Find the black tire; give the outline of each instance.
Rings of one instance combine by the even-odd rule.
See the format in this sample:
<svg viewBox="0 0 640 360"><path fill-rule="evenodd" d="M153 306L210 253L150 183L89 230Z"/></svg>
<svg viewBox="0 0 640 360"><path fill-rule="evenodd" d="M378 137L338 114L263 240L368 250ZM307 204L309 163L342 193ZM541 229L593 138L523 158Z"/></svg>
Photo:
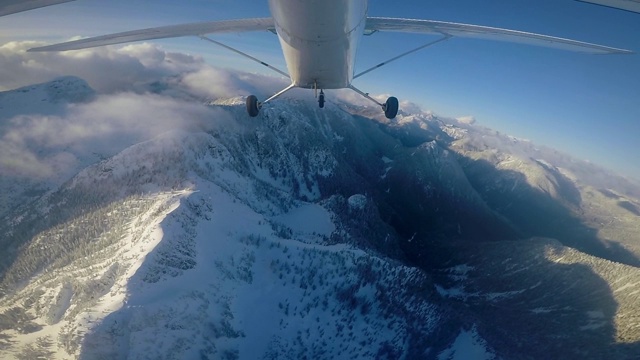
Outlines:
<svg viewBox="0 0 640 360"><path fill-rule="evenodd" d="M384 111L386 118L391 119L395 118L398 112L399 107L399 103L397 98L395 97L389 97L386 102L384 107Z"/></svg>
<svg viewBox="0 0 640 360"><path fill-rule="evenodd" d="M246 106L248 114L250 117L254 117L258 116L259 112L259 109L257 97L253 95L251 95L247 97L246 102Z"/></svg>
<svg viewBox="0 0 640 360"><path fill-rule="evenodd" d="M325 98L324 94L320 94L319 97L319 101L318 99L319 106L320 108L324 108L325 102Z"/></svg>

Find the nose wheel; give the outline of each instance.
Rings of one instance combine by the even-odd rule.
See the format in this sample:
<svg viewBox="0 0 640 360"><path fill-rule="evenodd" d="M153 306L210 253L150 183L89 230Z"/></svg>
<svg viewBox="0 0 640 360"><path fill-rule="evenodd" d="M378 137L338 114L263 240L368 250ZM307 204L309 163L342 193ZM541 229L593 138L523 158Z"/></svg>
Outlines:
<svg viewBox="0 0 640 360"><path fill-rule="evenodd" d="M325 95L323 91L324 90L321 90L318 99L318 103L320 108L324 108L325 102Z"/></svg>

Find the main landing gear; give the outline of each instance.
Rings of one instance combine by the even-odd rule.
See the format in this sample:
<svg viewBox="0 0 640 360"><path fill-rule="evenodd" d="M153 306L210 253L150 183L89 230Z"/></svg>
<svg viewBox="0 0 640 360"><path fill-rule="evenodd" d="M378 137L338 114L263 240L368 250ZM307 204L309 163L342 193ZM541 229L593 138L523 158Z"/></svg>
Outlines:
<svg viewBox="0 0 640 360"><path fill-rule="evenodd" d="M383 105L375 99L351 85L348 85L348 87L368 99L379 105L388 119L393 119L397 115L399 106L397 97L389 97ZM352 80L381 67L389 63L419 50L449 39L452 35L444 34L441 38L437 39L396 56L386 61L372 67L353 76ZM296 86L292 83L291 85L260 103L255 95L250 95L246 100L246 106L248 115L252 117L258 116L261 107L265 103L274 99ZM287 73L268 64L252 56L212 39L201 35L200 38L234 52L267 67L276 72L286 77L290 77ZM325 96L322 88L318 97L319 108L323 108L325 104ZM318 88L317 81L313 84L313 88L316 92Z"/></svg>
<svg viewBox="0 0 640 360"><path fill-rule="evenodd" d="M263 104L272 100L278 97L296 86L292 84L286 88L260 103L255 95L249 95L246 100L246 106L247 112L250 117L254 117L258 116L260 110ZM324 108L325 102L325 94L321 88L319 95L315 94L318 98L318 103L320 108Z"/></svg>
<svg viewBox="0 0 640 360"><path fill-rule="evenodd" d="M399 103L397 97L389 97L384 104L380 103L375 99L371 97L368 93L365 93L351 85L349 85L349 88L366 98L379 105L382 109L384 113L386 118L391 119L395 118L399 110Z"/></svg>
<svg viewBox="0 0 640 360"><path fill-rule="evenodd" d="M399 103L397 97L389 97L384 104L369 96L369 94L363 92L351 85L348 87L361 95L379 105L382 109L386 118L391 119L395 118L399 110ZM262 102L259 102L255 95L248 96L246 100L246 106L247 112L250 117L254 117L258 116L260 109L264 103L270 101L283 94L295 86L293 84ZM324 91L321 89L319 94L317 94L318 102L320 108L324 108L326 101Z"/></svg>
<svg viewBox="0 0 640 360"><path fill-rule="evenodd" d="M386 118L391 119L395 118L398 112L399 108L399 103L397 98L395 97L389 97L385 103L382 107L383 110Z"/></svg>
<svg viewBox="0 0 640 360"><path fill-rule="evenodd" d="M263 104L268 102L276 98L295 87L296 85L292 84L287 87L279 92L268 98L262 102L258 101L256 96L252 95L248 96L246 100L246 104L247 112L250 117L256 117L259 113L259 111Z"/></svg>
<svg viewBox="0 0 640 360"><path fill-rule="evenodd" d="M260 109L264 103L273 99L286 91L292 87L290 87L275 95L268 99L263 102L259 102L255 95L249 95L246 100L246 106L247 112L250 117L254 117L258 116ZM320 108L324 108L325 102L326 102L325 97L323 90L321 90L318 99L318 103Z"/></svg>
<svg viewBox="0 0 640 360"><path fill-rule="evenodd" d="M259 113L259 104L256 96L255 95L251 95L247 97L246 102L246 106L248 114L251 117L256 117Z"/></svg>

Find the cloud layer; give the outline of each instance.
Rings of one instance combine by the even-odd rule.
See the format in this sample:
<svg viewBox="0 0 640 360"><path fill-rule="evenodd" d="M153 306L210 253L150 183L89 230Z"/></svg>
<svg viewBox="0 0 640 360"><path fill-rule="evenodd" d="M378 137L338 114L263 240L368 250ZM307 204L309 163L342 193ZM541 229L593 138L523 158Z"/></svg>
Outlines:
<svg viewBox="0 0 640 360"><path fill-rule="evenodd" d="M21 96L21 103L33 103L33 111L6 118L0 124L0 175L15 177L29 177L41 179L66 178L75 171L100 157L112 155L130 145L175 129L201 129L230 116L222 110L203 106L201 99L245 95L257 85L267 84L269 78L235 73L210 67L200 58L178 53L171 53L149 44L132 45L121 48L101 48L65 53L27 53L26 49L38 45L32 42L14 42L0 46L0 83L5 90L48 81L60 76L73 75L86 80L98 93L90 102L58 105L53 113L52 106L42 106L43 101L56 101L51 98L41 98L44 91L19 92L0 104L8 108L17 103L16 99Z"/></svg>
<svg viewBox="0 0 640 360"><path fill-rule="evenodd" d="M65 115L28 115L15 117L10 120L0 138L0 171L3 175L47 178L67 175L77 167L93 161L98 157L111 155L137 142L145 140L175 129L201 129L217 119L229 117L223 110L208 108L197 103L173 99L169 97L151 94L125 93L100 96L90 103L69 105Z"/></svg>
<svg viewBox="0 0 640 360"><path fill-rule="evenodd" d="M172 74L194 71L206 65L202 58L178 53L167 52L151 44L139 44L126 46L122 48L104 47L77 51L63 52L45 52L27 53L26 50L32 47L43 45L41 42L10 42L0 46L0 90L8 90L36 83L44 82L63 75L72 75L84 79L96 90L104 93L120 91L130 89L134 86L154 80Z"/></svg>
<svg viewBox="0 0 640 360"><path fill-rule="evenodd" d="M4 110L8 115L0 118L0 174L18 177L25 176L43 179L64 178L101 156L110 156L130 145L156 136L170 130L209 126L219 119L229 118L225 111L202 105L205 101L254 94L261 98L270 96L288 85L288 79L215 68L205 63L202 57L166 51L155 45L144 43L118 47L100 47L80 51L28 53L27 49L44 44L35 42L11 42L0 46L0 91L46 82L61 76L75 76L85 80L97 93L90 102L56 105L55 113L41 104L42 111L29 111L29 114ZM373 103L350 90L329 91L328 98L369 106ZM284 95L312 97L314 93L297 90ZM372 95L382 103L387 99L386 95ZM4 107L11 107L11 102L5 101ZM34 104L47 99L33 99ZM27 103L33 100L25 97Z"/></svg>

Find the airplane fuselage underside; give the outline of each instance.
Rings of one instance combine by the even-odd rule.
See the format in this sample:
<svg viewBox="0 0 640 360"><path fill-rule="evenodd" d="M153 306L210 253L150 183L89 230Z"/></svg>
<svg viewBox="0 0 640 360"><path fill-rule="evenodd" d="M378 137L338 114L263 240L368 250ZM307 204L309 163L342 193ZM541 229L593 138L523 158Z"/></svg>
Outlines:
<svg viewBox="0 0 640 360"><path fill-rule="evenodd" d="M335 89L348 87L353 79L354 71L356 50L365 27L367 14L367 0L269 0L269 7L275 22L276 29L292 82L295 86L304 88Z"/></svg>

